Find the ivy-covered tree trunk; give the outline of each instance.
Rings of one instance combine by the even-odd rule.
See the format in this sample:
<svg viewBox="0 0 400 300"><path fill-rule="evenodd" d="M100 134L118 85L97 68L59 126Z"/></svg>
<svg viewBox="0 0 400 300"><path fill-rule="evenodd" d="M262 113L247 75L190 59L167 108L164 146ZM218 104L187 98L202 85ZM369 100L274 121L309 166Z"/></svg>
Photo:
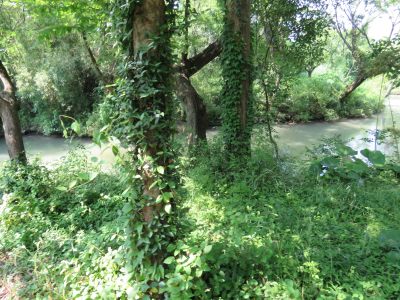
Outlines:
<svg viewBox="0 0 400 300"><path fill-rule="evenodd" d="M172 68L169 47L169 37L170 33L166 32L166 6L164 0L143 0L134 5L133 12L131 56L133 65L131 76L134 81L135 96L133 100L134 107L143 118L140 122L140 126L135 130L139 130L143 133L135 142L139 152L137 157L143 162L139 169L143 182L143 197L149 201L143 208L143 219L147 222L151 222L160 211L162 207L159 200L162 193L157 183L167 170L171 158L168 157L171 136L174 128L171 115L172 99L170 92L170 75Z"/></svg>
<svg viewBox="0 0 400 300"><path fill-rule="evenodd" d="M223 109L222 115L223 129L223 135L227 152L237 157L250 154L252 119L252 79L251 56L251 40L250 17L250 0L225 0L225 20L223 38L222 63L222 68L224 83L221 102Z"/></svg>
<svg viewBox="0 0 400 300"><path fill-rule="evenodd" d="M0 60L0 79L3 90L0 93L0 114L3 126L4 133L9 155L11 160L17 160L24 163L26 162L26 157L19 118L18 114L17 103L15 95L15 88L7 71L5 67Z"/></svg>
<svg viewBox="0 0 400 300"><path fill-rule="evenodd" d="M173 69L170 42L173 27L174 1L154 0L137 0L131 2L127 18L127 29L130 34L128 60L126 64L126 77L123 84L116 88L117 93L115 115L120 121L116 122L118 136L128 145L130 155L128 173L133 188L131 208L124 210L130 214L129 240L128 255L131 265L133 279L138 285L142 285L136 297L154 299L162 299L164 274L163 261L169 254L167 248L173 239L176 232L173 221L174 191L177 182L175 170L172 137L175 130L175 122L173 117L174 105L171 89Z"/></svg>

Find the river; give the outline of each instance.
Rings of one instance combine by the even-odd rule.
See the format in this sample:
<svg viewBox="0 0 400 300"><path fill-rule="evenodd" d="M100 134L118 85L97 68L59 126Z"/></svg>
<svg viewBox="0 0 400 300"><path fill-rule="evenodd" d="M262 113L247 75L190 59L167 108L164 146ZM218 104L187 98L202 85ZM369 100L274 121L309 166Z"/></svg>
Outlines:
<svg viewBox="0 0 400 300"><path fill-rule="evenodd" d="M375 140L373 132L393 127L393 120L396 124L400 124L400 96L396 96L392 95L387 101L384 111L370 118L360 119L351 119L332 122L314 122L305 124L283 125L276 126L275 130L278 136L277 141L280 147L283 151L287 151L295 155L304 153L305 148L319 143L322 138L329 138L338 135L345 140L350 140L348 145L357 150L368 148L374 151L375 147L375 142L367 142L363 139L367 138L371 140ZM393 145L385 144L377 144L376 149L388 154L393 152Z"/></svg>
<svg viewBox="0 0 400 300"><path fill-rule="evenodd" d="M363 141L364 137L374 139L370 132L376 129L382 130L393 126L393 120L398 123L400 122L400 96L391 96L387 101L385 110L381 113L371 118L346 120L331 122L314 122L305 124L281 125L274 126L280 150L297 156L304 154L306 147L310 147L319 143L322 138L327 138L339 135L344 139L351 139L349 145L356 149L361 149L367 147L371 149L375 149L375 144ZM74 139L72 142L59 137L48 137L36 135L28 135L24 137L26 149L29 157L40 157L45 164L53 162L66 155L69 150L78 144L81 144L86 147L92 156L98 156L107 161L112 161L112 155L109 151L104 151L91 143L90 139ZM0 162L8 159L7 149L5 144L4 139L0 139ZM385 143L381 145L377 145L377 149L390 154L394 149ZM213 137L219 130L210 130L208 134L209 138Z"/></svg>

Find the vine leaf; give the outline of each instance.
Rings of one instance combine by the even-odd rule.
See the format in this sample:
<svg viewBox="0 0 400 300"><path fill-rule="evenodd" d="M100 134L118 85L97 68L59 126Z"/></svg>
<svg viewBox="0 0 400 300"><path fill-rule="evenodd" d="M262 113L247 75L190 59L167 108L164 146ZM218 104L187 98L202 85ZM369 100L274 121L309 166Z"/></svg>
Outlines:
<svg viewBox="0 0 400 300"><path fill-rule="evenodd" d="M79 135L81 132L81 126L79 122L75 121L71 124L71 129L77 134Z"/></svg>
<svg viewBox="0 0 400 300"><path fill-rule="evenodd" d="M383 166L385 163L385 156L382 152L378 151L372 151L368 149L365 149L360 152L363 156L367 158L370 163L376 166Z"/></svg>

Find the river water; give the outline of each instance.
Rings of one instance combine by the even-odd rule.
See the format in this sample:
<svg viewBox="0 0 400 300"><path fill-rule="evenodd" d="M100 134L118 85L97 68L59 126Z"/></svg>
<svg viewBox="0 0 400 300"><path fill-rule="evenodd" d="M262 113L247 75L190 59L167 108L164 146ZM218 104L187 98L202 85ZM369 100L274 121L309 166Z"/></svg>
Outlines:
<svg viewBox="0 0 400 300"><path fill-rule="evenodd" d="M278 136L277 141L281 149L295 155L299 155L303 154L306 148L320 143L322 138L329 138L340 135L343 140L349 140L348 145L357 150L368 148L372 150L376 149L388 154L392 154L394 149L393 145L387 144L375 144L375 134L376 130L381 130L393 127L393 120L396 124L400 124L400 96L391 96L387 101L383 112L370 118L362 119L354 119L331 122L316 122L305 124L283 125L276 126L275 130ZM373 142L365 142L366 137Z"/></svg>
<svg viewBox="0 0 400 300"><path fill-rule="evenodd" d="M376 129L382 130L393 126L393 120L398 123L400 122L400 96L391 96L387 101L385 110L381 113L371 118L346 120L333 122L316 122L305 124L281 125L275 126L275 130L280 150L297 156L305 153L306 147L310 147L319 143L322 138L330 138L339 135L344 139L352 139L348 144L355 149L369 148L374 150L375 142L369 143L362 140L365 138L374 138L370 132ZM109 150L100 149L91 143L90 139L74 139L72 142L59 137L49 137L34 135L27 135L24 139L26 150L29 157L39 157L46 164L56 161L67 154L67 152L78 144L85 146L90 155L99 157L107 161L112 161L112 155ZM0 139L0 162L8 159L7 149L5 144L4 139ZM392 153L393 147L386 144L376 145L376 149L388 153ZM208 133L209 139L216 134L219 130L212 130Z"/></svg>

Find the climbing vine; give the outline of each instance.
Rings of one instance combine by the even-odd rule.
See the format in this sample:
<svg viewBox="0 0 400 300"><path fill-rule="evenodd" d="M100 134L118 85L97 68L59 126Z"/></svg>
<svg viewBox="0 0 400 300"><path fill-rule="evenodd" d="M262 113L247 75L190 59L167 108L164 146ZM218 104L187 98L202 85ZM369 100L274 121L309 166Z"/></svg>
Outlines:
<svg viewBox="0 0 400 300"><path fill-rule="evenodd" d="M126 251L126 269L129 279L132 284L131 294L138 299L150 299L158 298L165 292L164 279L164 261L174 249L170 246L176 235L176 224L174 211L177 182L173 135L175 129L174 116L174 106L171 89L171 73L173 57L170 44L170 39L174 29L174 16L175 12L174 1L167 1L165 7L160 7L164 12L157 33L147 37L139 49L133 49L134 39L133 31L135 10L143 9L144 1L135 0L126 5L119 5L120 10L116 15L123 17L127 25L119 40L127 51L126 60L121 69L121 75L115 84L115 93L108 96L108 101L103 107L105 122L113 125L102 129L98 136L100 141L107 136L106 132L118 138L126 151L122 151L115 143L112 147L113 153L117 156L124 170L125 178L128 187L124 194L130 200L122 212L128 216Z"/></svg>
<svg viewBox="0 0 400 300"><path fill-rule="evenodd" d="M233 1L225 1L225 5L224 26L222 38L223 49L221 57L222 66L223 86L221 98L222 116L222 131L225 147L229 156L237 157L238 156L250 154L250 142L253 119L253 103L251 89L252 77L251 54L246 55L245 49L246 45L240 30L235 30L232 18L232 8L228 8L229 4L233 6L235 17L241 23L243 18L240 10L242 1L232 0L236 3L229 3ZM239 27L245 27L242 23ZM246 88L246 80L248 85Z"/></svg>

